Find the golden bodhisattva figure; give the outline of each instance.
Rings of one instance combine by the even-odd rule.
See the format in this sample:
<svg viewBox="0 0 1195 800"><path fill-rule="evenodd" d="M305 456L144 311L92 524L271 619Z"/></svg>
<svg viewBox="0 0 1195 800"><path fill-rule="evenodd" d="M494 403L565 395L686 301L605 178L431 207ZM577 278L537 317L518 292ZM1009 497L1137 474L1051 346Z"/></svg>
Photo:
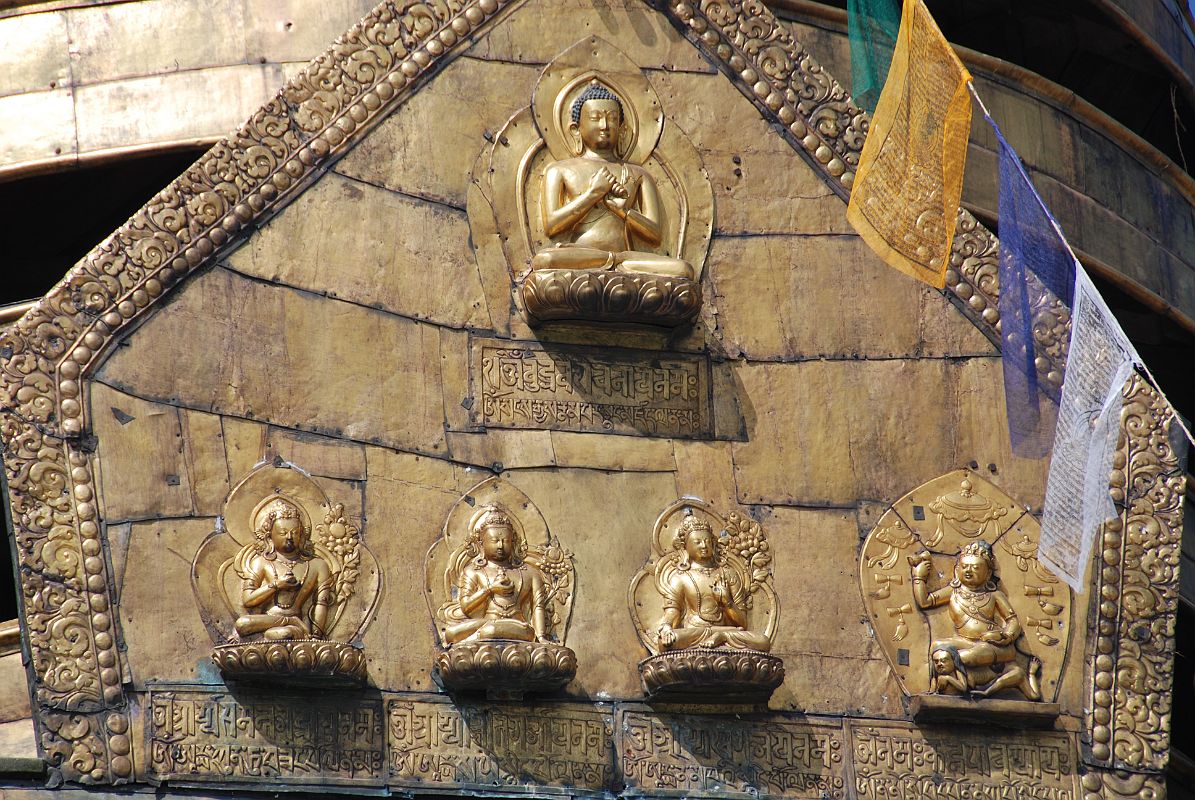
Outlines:
<svg viewBox="0 0 1195 800"><path fill-rule="evenodd" d="M747 630L747 589L741 572L718 560L717 538L710 524L691 515L685 518L677 535L677 549L685 552L672 569L662 570L658 577L660 594L664 599L664 615L658 628L658 639L661 650L675 650L695 647L716 648L721 647L768 652L772 647L767 636Z"/></svg>
<svg viewBox="0 0 1195 800"><path fill-rule="evenodd" d="M256 514L252 525L256 543L243 551L234 568L242 580L241 600L248 612L237 619L235 625L237 634L244 637L260 634L267 640L301 639L305 638L322 639L326 637L330 607L334 600L335 582L332 570L326 561L315 553L311 540L311 526L300 507L285 499L277 498L268 502Z"/></svg>
<svg viewBox="0 0 1195 800"><path fill-rule="evenodd" d="M503 697L555 690L569 682L576 673L576 654L563 643L572 604L574 572L570 555L550 534L544 521L529 499L510 484L494 478L477 485L454 506L445 524L444 536L432 545L426 561L428 598L443 649L433 664L434 680L451 691L482 691ZM518 517L509 509L520 508Z"/></svg>
<svg viewBox="0 0 1195 800"><path fill-rule="evenodd" d="M523 561L523 554L509 515L499 506L489 506L484 509L472 528L468 545L457 557L460 562L457 601L445 612L448 620L459 620L445 629L448 643L488 640L548 641L547 606L547 581L539 570Z"/></svg>
<svg viewBox="0 0 1195 800"><path fill-rule="evenodd" d="M669 506L658 518L653 534L653 557L630 582L629 606L639 637L651 655L638 664L645 692L649 697L756 702L765 701L784 679L783 660L770 655L780 612L771 583L771 550L761 524L736 512L720 518L704 501L687 497Z"/></svg>
<svg viewBox="0 0 1195 800"><path fill-rule="evenodd" d="M192 567L192 582L204 621L215 644L212 659L228 679L273 681L280 676L323 683L358 683L366 678L364 650L356 643L371 618L380 592L380 570L343 504L332 502L308 474L293 465L283 462L260 464L235 486L226 500L220 526L199 546Z"/></svg>
<svg viewBox="0 0 1195 800"><path fill-rule="evenodd" d="M650 252L661 244L662 226L660 196L655 180L642 166L624 161L619 154L619 140L625 118L619 97L595 79L572 103L570 133L578 156L550 164L545 171L541 202L544 232L556 242L555 247L535 253L531 269L606 270L683 278L693 278L694 268L683 260Z"/></svg>
<svg viewBox="0 0 1195 800"><path fill-rule="evenodd" d="M932 590L929 585L932 562L930 553L923 551L908 558L911 570L912 594L919 609L928 610L944 606L955 632L951 637L934 641L930 647L933 692L946 694L971 694L985 698L1007 689L1017 689L1029 700L1041 700L1041 660L1030 656L1027 669L1017 663L1018 645L1022 638L1021 624L1007 596L999 587L991 546L985 540L976 540L962 547L956 559L953 578L947 586Z"/></svg>

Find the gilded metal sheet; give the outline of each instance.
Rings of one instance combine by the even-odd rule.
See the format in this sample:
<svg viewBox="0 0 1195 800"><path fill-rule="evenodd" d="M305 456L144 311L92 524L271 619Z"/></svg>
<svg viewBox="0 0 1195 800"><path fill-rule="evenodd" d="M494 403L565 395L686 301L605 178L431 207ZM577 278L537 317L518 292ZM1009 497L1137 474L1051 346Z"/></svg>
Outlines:
<svg viewBox="0 0 1195 800"><path fill-rule="evenodd" d="M778 715L708 716L646 713L639 711L619 710L618 761L626 787L624 794L635 796L729 796L747 794L754 797L837 798L847 797L843 731L839 724Z"/></svg>
<svg viewBox="0 0 1195 800"><path fill-rule="evenodd" d="M147 730L150 775L156 779L184 783L256 783L267 780L290 784L381 786L385 780L385 742L380 699L367 699L358 693L332 694L325 692L289 696L271 692L252 694L177 689L150 691Z"/></svg>
<svg viewBox="0 0 1195 800"><path fill-rule="evenodd" d="M1056 732L1031 733L1007 731L996 737L989 732L964 733L956 727L919 729L909 724L856 721L848 722L856 797L860 800L939 800L965 798L983 800L1073 800L1078 797L1076 744L1070 735Z"/></svg>
<svg viewBox="0 0 1195 800"><path fill-rule="evenodd" d="M699 438L713 436L710 366L706 357L666 353L559 346L545 347L530 343L474 339L471 352L472 422L485 427L584 431L678 438Z"/></svg>
<svg viewBox="0 0 1195 800"><path fill-rule="evenodd" d="M562 703L537 705L455 704L447 701L414 696L389 699L387 703L390 783L396 786L493 791L499 786L504 793L523 785L537 793L603 793L614 784L613 713L609 705Z"/></svg>

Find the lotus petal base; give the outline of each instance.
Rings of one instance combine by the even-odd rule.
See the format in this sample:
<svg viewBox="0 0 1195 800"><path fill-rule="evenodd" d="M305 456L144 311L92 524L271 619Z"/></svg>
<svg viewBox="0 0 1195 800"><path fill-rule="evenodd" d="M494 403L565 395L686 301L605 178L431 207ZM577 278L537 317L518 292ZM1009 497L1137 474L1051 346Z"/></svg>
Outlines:
<svg viewBox="0 0 1195 800"><path fill-rule="evenodd" d="M765 702L783 681L785 673L782 659L766 653L745 650L690 648L652 656L640 662L639 667L644 689L649 699L683 700L691 702Z"/></svg>
<svg viewBox="0 0 1195 800"><path fill-rule="evenodd" d="M701 287L696 280L653 275L586 270L532 270L521 286L521 296L531 325L556 320L584 320L613 323L636 323L670 327L691 323L699 313L702 303Z"/></svg>
<svg viewBox="0 0 1195 800"><path fill-rule="evenodd" d="M551 643L501 640L457 643L437 656L433 674L438 683L450 691L484 691L495 693L549 692L560 689L574 677L576 672L576 657L572 650L562 645Z"/></svg>
<svg viewBox="0 0 1195 800"><path fill-rule="evenodd" d="M309 639L299 640L241 642L216 646L211 657L226 678L234 680L265 680L278 677L321 685L338 684L360 684L366 680L366 662L362 648L341 642Z"/></svg>

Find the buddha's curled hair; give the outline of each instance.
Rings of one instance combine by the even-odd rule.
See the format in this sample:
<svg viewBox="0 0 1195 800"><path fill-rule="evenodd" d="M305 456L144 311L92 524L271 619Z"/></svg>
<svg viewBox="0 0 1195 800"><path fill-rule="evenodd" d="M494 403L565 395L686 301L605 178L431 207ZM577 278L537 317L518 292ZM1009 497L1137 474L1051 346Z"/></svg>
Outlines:
<svg viewBox="0 0 1195 800"><path fill-rule="evenodd" d="M610 89L594 80L571 105L571 120L573 124L579 124L582 108L585 102L592 100L612 100L618 105L620 116L624 116L622 104L618 97Z"/></svg>

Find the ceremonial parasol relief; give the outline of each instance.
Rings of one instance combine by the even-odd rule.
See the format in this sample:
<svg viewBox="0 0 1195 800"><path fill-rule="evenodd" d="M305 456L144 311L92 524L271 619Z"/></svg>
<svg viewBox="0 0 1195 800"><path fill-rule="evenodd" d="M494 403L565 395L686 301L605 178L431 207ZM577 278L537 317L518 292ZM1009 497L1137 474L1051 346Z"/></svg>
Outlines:
<svg viewBox="0 0 1195 800"><path fill-rule="evenodd" d="M557 690L573 679L576 669L575 653L564 644L573 606L575 577L572 555L552 536L540 511L522 491L497 476L483 481L459 499L449 513L441 537L432 544L426 556L424 591L442 649L433 666L433 678L449 691L483 691L500 696Z"/></svg>
<svg viewBox="0 0 1195 800"><path fill-rule="evenodd" d="M1072 630L1070 589L1036 559L1041 525L1027 510L995 485L970 470L957 470L928 482L894 503L877 523L862 546L860 569L862 594L877 640L906 695L936 695L974 700L993 698L1050 703L1056 698Z"/></svg>
<svg viewBox="0 0 1195 800"><path fill-rule="evenodd" d="M779 605L772 583L772 555L765 531L758 522L734 510L723 517L701 498L685 497L668 506L658 518L652 532L652 550L648 563L632 578L628 596L629 608L638 636L650 655L639 664L641 677L647 697L700 699L706 702L732 700L764 702L784 679L783 660L770 654L779 621Z"/></svg>
<svg viewBox="0 0 1195 800"><path fill-rule="evenodd" d="M348 517L342 504L331 501L311 476L291 463L261 463L234 487L227 498L219 528L201 544L192 566L192 583L205 625L217 645L211 657L229 679L267 679L278 676L325 681L360 681L365 679L365 659L359 641L377 606L382 580L377 561L361 540L360 528Z"/></svg>
<svg viewBox="0 0 1195 800"><path fill-rule="evenodd" d="M516 299L532 324L564 319L642 323L671 327L693 321L701 306L700 278L712 234L713 190L697 150L677 126L666 121L659 98L643 71L613 45L597 37L587 37L561 53L545 68L527 107L513 115L474 165L474 182L482 191L471 194L468 211L475 230L496 227L502 241L502 255L516 290Z"/></svg>

